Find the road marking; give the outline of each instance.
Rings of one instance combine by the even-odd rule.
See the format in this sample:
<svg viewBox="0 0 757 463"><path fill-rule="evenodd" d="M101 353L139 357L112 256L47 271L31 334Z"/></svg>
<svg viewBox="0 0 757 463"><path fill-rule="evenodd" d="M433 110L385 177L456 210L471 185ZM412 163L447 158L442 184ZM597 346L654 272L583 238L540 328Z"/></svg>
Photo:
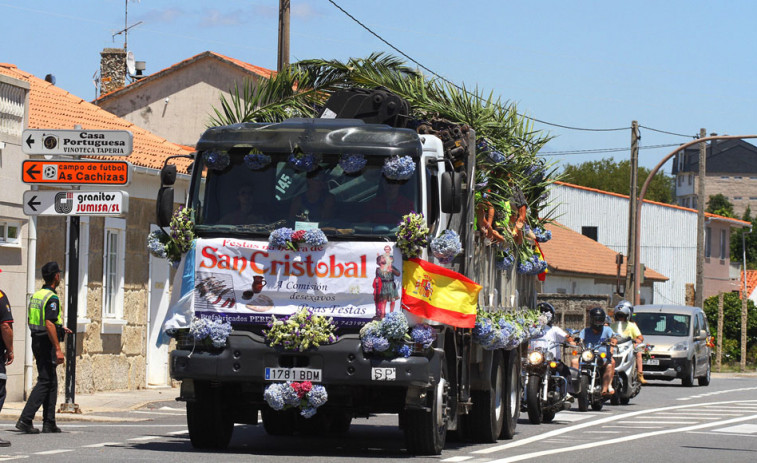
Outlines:
<svg viewBox="0 0 757 463"><path fill-rule="evenodd" d="M575 422L583 420L597 416L596 414L588 414L581 412L567 413L563 412L558 415L554 420L556 422L562 421L565 422Z"/></svg>
<svg viewBox="0 0 757 463"><path fill-rule="evenodd" d="M746 388L740 388L713 392L694 395L688 397L678 398L675 400L684 401L699 398L711 396L724 394L734 392L748 391L753 390L757 390L757 387L750 387Z"/></svg>
<svg viewBox="0 0 757 463"><path fill-rule="evenodd" d="M54 450L50 450L46 451L36 452L33 454L40 455L51 455L56 454L65 453L73 451L73 449L56 449Z"/></svg>
<svg viewBox="0 0 757 463"><path fill-rule="evenodd" d="M712 422L679 428L671 428L632 435L582 444L570 447L566 447L535 452L490 461L489 463L508 463L537 458L543 456L551 455L570 451L581 450L620 443L668 434L681 432L685 432L709 428L722 425L757 419L757 415L751 415L749 416L729 419L718 422Z"/></svg>
<svg viewBox="0 0 757 463"><path fill-rule="evenodd" d="M606 431L592 431L592 433L597 433L612 434L616 434L622 432L620 431L604 430Z"/></svg>
<svg viewBox="0 0 757 463"><path fill-rule="evenodd" d="M473 458L474 457L464 456L455 456L457 457L453 457L446 459L440 460L443 462L450 462L452 463L465 461Z"/></svg>
<svg viewBox="0 0 757 463"><path fill-rule="evenodd" d="M133 438L128 439L128 441L146 441L158 439L162 438L164 436L143 436L139 437Z"/></svg>
<svg viewBox="0 0 757 463"><path fill-rule="evenodd" d="M101 442L103 443L91 444L82 446L82 447L87 448L97 448L109 446L117 446L124 445L120 442Z"/></svg>
<svg viewBox="0 0 757 463"><path fill-rule="evenodd" d="M618 424L627 424L631 425L640 424L660 424L664 425L671 424L691 424L691 421L676 421L654 420L637 420L635 421L619 421Z"/></svg>
<svg viewBox="0 0 757 463"><path fill-rule="evenodd" d="M182 416L185 414L184 412L178 413L163 412L153 411L133 411L130 413L141 414L159 415L174 416Z"/></svg>
<svg viewBox="0 0 757 463"><path fill-rule="evenodd" d="M713 430L713 432L735 433L750 434L757 434L757 425L749 424L743 424L739 425L723 428Z"/></svg>
<svg viewBox="0 0 757 463"><path fill-rule="evenodd" d="M605 428L615 428L636 429L661 429L664 427L662 426L637 426L625 424L626 425L607 425L603 426L603 430ZM627 422L630 423L632 422Z"/></svg>
<svg viewBox="0 0 757 463"><path fill-rule="evenodd" d="M29 458L29 456L27 455L18 455L14 456L4 455L0 455L0 461L8 461L25 458Z"/></svg>
<svg viewBox="0 0 757 463"><path fill-rule="evenodd" d="M179 431L176 431L167 433L167 435L178 435L187 434L188 432L188 430L183 430Z"/></svg>
<svg viewBox="0 0 757 463"><path fill-rule="evenodd" d="M714 420L722 418L723 413L718 415L722 415L716 417L710 416L687 414L685 415L668 414L664 415L655 415L654 418L661 418L665 419L674 418L686 418L694 420ZM743 414L724 414L731 416L740 416Z"/></svg>

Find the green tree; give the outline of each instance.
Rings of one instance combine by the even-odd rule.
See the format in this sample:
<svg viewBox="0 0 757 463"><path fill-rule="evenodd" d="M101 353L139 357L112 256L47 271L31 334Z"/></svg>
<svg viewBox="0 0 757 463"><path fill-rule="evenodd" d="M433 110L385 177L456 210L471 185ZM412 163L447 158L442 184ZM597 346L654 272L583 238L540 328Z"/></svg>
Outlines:
<svg viewBox="0 0 757 463"><path fill-rule="evenodd" d="M729 359L734 362L740 360L741 320L741 312L742 302L738 293L734 292L724 293L723 334L723 349L724 359ZM747 349L748 351L757 345L757 311L752 300L747 300L748 315L747 322ZM715 336L718 318L718 296L713 296L705 300L704 305L704 310L706 314L710 328L711 333Z"/></svg>
<svg viewBox="0 0 757 463"><path fill-rule="evenodd" d="M731 234L730 252L731 262L737 262L742 260L744 245L746 249L747 269L757 269L757 217L752 217L750 208L748 205L741 219L751 223L751 231L747 228L742 228L738 229Z"/></svg>
<svg viewBox="0 0 757 463"><path fill-rule="evenodd" d="M576 165L569 164L565 166L561 176L564 181L578 185L626 195L630 194L630 161L626 160L616 162L611 158L598 161L589 161ZM673 199L673 188L674 182L672 177L666 175L662 172L658 172L653 178L646 193L645 199L670 204ZM639 167L637 177L637 187L639 191L650 173L650 169Z"/></svg>
<svg viewBox="0 0 757 463"><path fill-rule="evenodd" d="M712 213L726 217L734 218L734 213L733 204L722 194L718 194L714 195L710 195L707 205L706 212Z"/></svg>

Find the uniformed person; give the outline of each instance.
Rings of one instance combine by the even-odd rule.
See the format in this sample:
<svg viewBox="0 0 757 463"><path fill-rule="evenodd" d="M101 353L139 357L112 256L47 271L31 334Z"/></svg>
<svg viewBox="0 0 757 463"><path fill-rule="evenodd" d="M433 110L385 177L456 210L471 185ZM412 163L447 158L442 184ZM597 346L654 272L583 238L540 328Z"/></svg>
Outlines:
<svg viewBox="0 0 757 463"><path fill-rule="evenodd" d="M60 282L60 269L57 262L48 262L40 268L45 283L41 289L33 294L29 304L28 315L28 323L31 331L32 349L38 372L38 379L15 426L21 432L32 434L40 433L38 429L33 426L33 418L41 405L43 409L42 433L58 433L62 431L55 423L55 411L58 389L56 366L64 362L64 356L60 344L65 334L72 332L63 326L60 301L55 290Z"/></svg>
<svg viewBox="0 0 757 463"><path fill-rule="evenodd" d="M7 295L2 291L0 291L0 411L2 410L6 397L6 384L7 380L6 365L10 365L14 361L13 342L13 319L11 309ZM12 444L4 439L0 439L0 447L7 447Z"/></svg>

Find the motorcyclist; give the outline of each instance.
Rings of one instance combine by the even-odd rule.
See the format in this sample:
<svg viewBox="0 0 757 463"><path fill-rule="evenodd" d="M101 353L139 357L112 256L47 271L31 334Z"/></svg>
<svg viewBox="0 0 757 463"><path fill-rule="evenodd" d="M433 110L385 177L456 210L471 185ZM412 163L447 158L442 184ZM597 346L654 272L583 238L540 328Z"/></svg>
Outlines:
<svg viewBox="0 0 757 463"><path fill-rule="evenodd" d="M589 327L585 328L580 332L579 337L587 347L594 346L604 342L610 342L610 346L604 345L600 350L600 352L604 351L606 355L606 361L603 368L602 379L602 395L606 396L614 394L614 390L611 385L614 374L615 363L612 355L614 346L617 345L617 340L614 336L615 334L611 328L605 325L606 317L605 311L600 307L594 307L589 312ZM579 368L578 357L571 360L573 368Z"/></svg>
<svg viewBox="0 0 757 463"><path fill-rule="evenodd" d="M614 316L616 322L610 327L616 332L623 336L630 337L633 341L635 347L644 341L643 335L636 324L631 321L632 305L629 301L623 300L615 307ZM643 373L642 360L642 356L641 352L636 352L636 363L639 381L643 384L647 383L644 378Z"/></svg>
<svg viewBox="0 0 757 463"><path fill-rule="evenodd" d="M547 324L550 328L540 337L535 339L531 342L531 346L540 346L551 351L555 359L558 363L558 371L561 376L568 379L568 392L572 392L572 385L570 379L571 377L569 367L563 363L561 359L562 355L562 350L561 345L567 341L571 343L572 339L562 328L553 325L556 316L556 312L553 306L549 303L545 302L541 302L537 306L541 313L547 315L549 320Z"/></svg>

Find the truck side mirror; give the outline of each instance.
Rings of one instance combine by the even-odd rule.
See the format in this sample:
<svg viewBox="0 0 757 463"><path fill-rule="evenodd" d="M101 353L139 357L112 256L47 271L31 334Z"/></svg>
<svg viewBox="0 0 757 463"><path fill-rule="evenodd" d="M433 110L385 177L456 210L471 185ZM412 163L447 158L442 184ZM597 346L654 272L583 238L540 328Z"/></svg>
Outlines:
<svg viewBox="0 0 757 463"><path fill-rule="evenodd" d="M441 178L441 208L443 213L457 213L461 211L462 205L462 175L457 172L443 172Z"/></svg>
<svg viewBox="0 0 757 463"><path fill-rule="evenodd" d="M156 204L156 213L158 226L163 227L169 226L173 214L174 196L174 188L171 186L164 186L159 189Z"/></svg>
<svg viewBox="0 0 757 463"><path fill-rule="evenodd" d="M161 168L160 174L161 182L162 186L171 186L175 184L177 174L177 170L176 165L172 164L166 164Z"/></svg>

